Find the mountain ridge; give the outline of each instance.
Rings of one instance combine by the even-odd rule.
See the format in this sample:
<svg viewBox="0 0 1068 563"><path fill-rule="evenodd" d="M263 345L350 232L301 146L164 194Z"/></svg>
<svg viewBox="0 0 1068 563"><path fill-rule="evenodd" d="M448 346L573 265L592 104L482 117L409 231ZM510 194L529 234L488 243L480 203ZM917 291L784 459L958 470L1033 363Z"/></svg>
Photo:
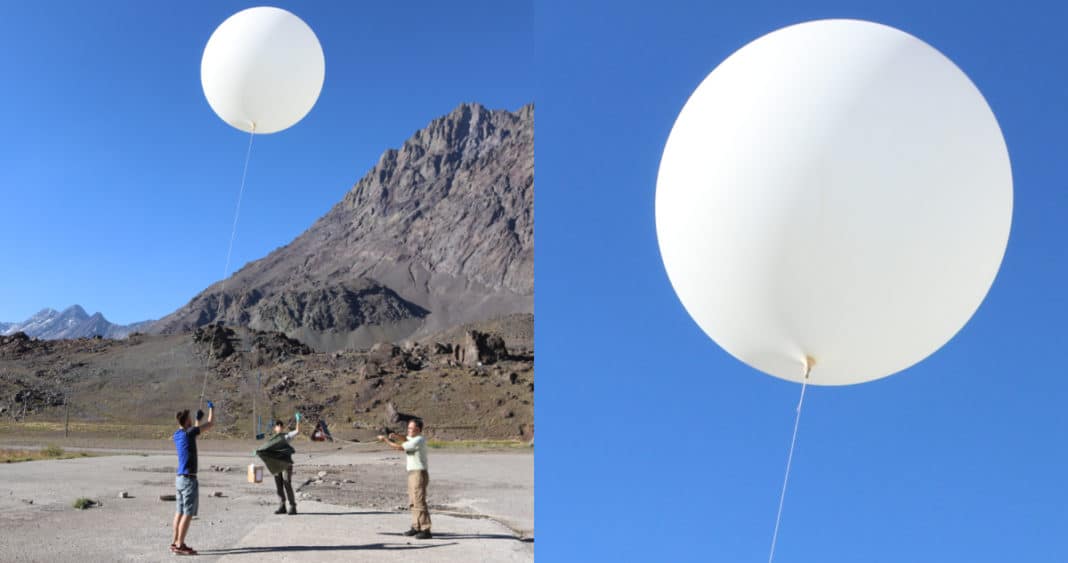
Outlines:
<svg viewBox="0 0 1068 563"><path fill-rule="evenodd" d="M124 325L110 323L100 311L90 315L80 305L76 304L60 311L50 308L44 308L23 322L0 322L0 335L11 335L21 331L31 337L49 340L83 338L98 336L108 338L123 338L134 332L147 328L153 321L145 321Z"/></svg>
<svg viewBox="0 0 1068 563"><path fill-rule="evenodd" d="M150 326L151 332L182 333L218 321L264 330L279 330L323 351L369 346L377 341L415 338L460 324L513 314L533 312L533 104L514 111L490 110L479 104L462 104L415 133L399 147L384 151L374 166L330 210L289 243L242 267L229 278L212 284L179 309Z"/></svg>

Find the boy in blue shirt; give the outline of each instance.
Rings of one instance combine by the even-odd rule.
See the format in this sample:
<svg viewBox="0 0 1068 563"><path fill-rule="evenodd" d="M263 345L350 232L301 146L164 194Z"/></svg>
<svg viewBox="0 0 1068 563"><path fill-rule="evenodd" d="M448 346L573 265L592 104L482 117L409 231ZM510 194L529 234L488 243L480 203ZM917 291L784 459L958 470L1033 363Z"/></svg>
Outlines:
<svg viewBox="0 0 1068 563"><path fill-rule="evenodd" d="M197 555L197 552L185 544L184 540L192 518L197 515L199 494L197 475L197 455L196 438L203 432L213 427L213 403L208 401L207 421L202 425L200 422L204 413L198 409L195 420L190 420L189 409L177 412L176 416L178 427L172 438L176 446L178 461L176 472L176 512L173 524L173 536L170 550L179 555Z"/></svg>

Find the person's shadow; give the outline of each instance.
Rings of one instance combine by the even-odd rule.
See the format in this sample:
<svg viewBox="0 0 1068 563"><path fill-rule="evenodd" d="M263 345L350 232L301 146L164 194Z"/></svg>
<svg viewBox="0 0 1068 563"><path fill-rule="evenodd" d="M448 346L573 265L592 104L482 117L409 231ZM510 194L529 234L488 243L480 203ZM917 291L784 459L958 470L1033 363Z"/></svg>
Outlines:
<svg viewBox="0 0 1068 563"><path fill-rule="evenodd" d="M382 544L382 543L359 545L312 546L304 545L247 547L225 549L199 550L200 555L236 555L270 553L314 552L321 551L325 552L379 550L392 551L425 549L457 544L454 542L448 543L417 545Z"/></svg>
<svg viewBox="0 0 1068 563"><path fill-rule="evenodd" d="M299 515L310 516L308 515L321 516L341 516L364 515L391 515L395 514L394 512L378 511L352 511L348 512L299 512Z"/></svg>
<svg viewBox="0 0 1068 563"><path fill-rule="evenodd" d="M534 543L534 538L524 538L513 535L505 534L479 534L475 533L461 534L442 532L433 532L433 539L450 539L454 540L465 539L502 539L518 541L526 543ZM380 535L395 536L402 536L405 534L394 532L379 532Z"/></svg>

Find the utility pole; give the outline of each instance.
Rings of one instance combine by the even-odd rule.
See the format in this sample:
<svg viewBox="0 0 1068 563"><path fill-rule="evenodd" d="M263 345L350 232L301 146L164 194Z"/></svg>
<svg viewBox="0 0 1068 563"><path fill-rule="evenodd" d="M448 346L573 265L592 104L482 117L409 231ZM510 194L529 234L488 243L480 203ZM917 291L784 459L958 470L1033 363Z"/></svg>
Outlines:
<svg viewBox="0 0 1068 563"><path fill-rule="evenodd" d="M258 429L257 424L256 408L257 402L257 391L259 386L260 380L260 375L258 372L256 376L257 380L257 388L253 390L253 409L252 422L252 436L255 441Z"/></svg>

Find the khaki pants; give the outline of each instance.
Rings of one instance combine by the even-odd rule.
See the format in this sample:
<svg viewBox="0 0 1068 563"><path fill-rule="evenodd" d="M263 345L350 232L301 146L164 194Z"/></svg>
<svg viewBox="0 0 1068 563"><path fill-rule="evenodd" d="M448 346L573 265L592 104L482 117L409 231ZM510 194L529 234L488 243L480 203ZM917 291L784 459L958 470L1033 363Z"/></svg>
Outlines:
<svg viewBox="0 0 1068 563"><path fill-rule="evenodd" d="M424 470L413 470L408 472L408 492L412 514L412 528L419 531L429 531L431 527L431 523L426 500L426 492L429 479L428 472Z"/></svg>

